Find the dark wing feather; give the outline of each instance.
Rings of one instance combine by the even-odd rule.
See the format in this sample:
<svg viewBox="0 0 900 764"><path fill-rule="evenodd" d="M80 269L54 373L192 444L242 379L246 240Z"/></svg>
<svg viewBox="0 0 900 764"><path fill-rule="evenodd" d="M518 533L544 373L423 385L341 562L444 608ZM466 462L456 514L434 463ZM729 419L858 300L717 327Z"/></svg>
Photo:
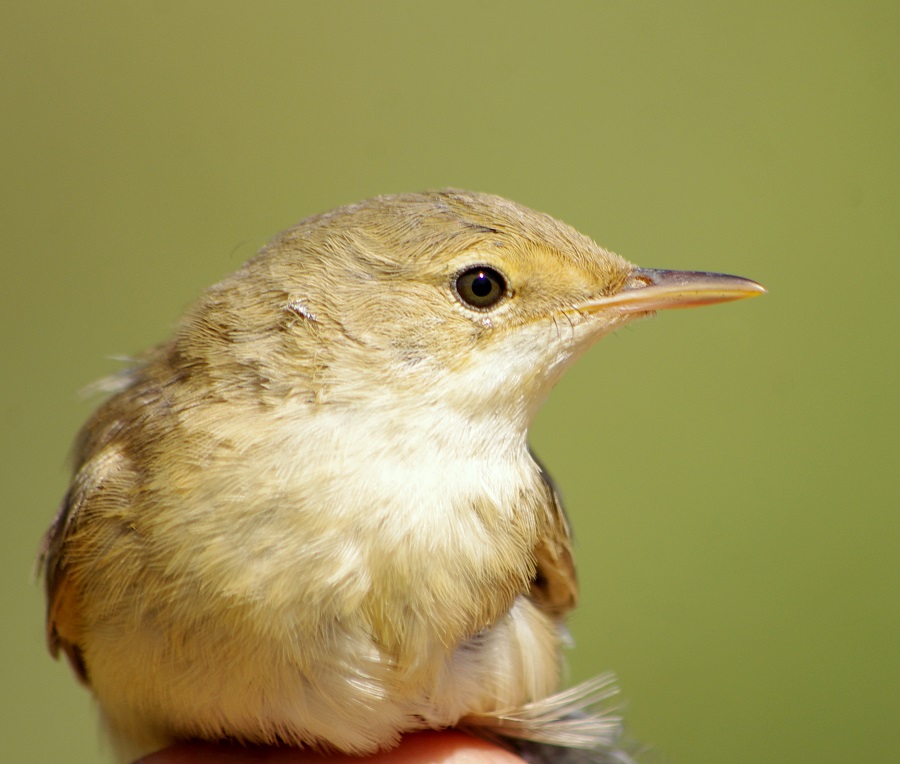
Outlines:
<svg viewBox="0 0 900 764"><path fill-rule="evenodd" d="M531 455L540 469L542 479L547 493L548 511L550 515L550 532L543 537L534 551L536 571L530 594L532 599L544 610L555 617L561 617L576 605L578 593L577 577L572 553L570 526L560 496L552 479L543 465L532 453Z"/></svg>
<svg viewBox="0 0 900 764"><path fill-rule="evenodd" d="M48 649L54 657L58 656L60 649L64 651L79 680L88 685L87 670L79 643L80 628L78 595L65 566L63 548L78 513L77 501L73 501L73 491L69 490L53 522L43 537L37 565L45 580L47 603L46 624Z"/></svg>

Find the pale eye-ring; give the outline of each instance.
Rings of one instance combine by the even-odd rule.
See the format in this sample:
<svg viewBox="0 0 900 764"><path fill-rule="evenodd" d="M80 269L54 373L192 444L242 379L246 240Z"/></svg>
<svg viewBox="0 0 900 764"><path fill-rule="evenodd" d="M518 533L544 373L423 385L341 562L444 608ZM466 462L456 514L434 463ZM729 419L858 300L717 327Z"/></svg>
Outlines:
<svg viewBox="0 0 900 764"><path fill-rule="evenodd" d="M454 281L454 287L457 294L464 304L480 310L485 310L491 308L500 302L507 293L507 283L505 277L499 272L493 268L481 265L469 268L461 272Z"/></svg>

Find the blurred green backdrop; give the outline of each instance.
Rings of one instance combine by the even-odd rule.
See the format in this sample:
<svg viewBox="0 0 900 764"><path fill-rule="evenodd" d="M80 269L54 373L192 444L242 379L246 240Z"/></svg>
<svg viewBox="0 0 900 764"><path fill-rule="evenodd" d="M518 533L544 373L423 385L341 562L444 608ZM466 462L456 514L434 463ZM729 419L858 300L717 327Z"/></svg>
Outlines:
<svg viewBox="0 0 900 764"><path fill-rule="evenodd" d="M106 762L88 694L44 652L42 594L30 577L34 551L65 487L68 444L93 405L76 391L118 367L109 357L133 353L165 336L185 305L280 230L309 214L378 193L453 185L498 193L552 213L643 266L733 271L763 281L771 295L748 303L662 315L601 342L557 387L534 429L532 442L563 488L576 530L584 599L572 625L579 647L570 655L573 680L610 668L619 673L632 735L654 746L653 762L885 762L894 756L899 705L897 375L898 7L895 2L330 3L264 2L249 4L158 1L138 3L6 2L0 10L3 168L2 385L2 512L3 674L0 708L5 761Z"/></svg>

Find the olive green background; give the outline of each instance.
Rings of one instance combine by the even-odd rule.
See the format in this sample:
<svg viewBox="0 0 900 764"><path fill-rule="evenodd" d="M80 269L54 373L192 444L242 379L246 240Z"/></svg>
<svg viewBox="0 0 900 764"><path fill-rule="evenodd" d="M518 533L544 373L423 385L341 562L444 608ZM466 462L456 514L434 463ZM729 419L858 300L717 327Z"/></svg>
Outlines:
<svg viewBox="0 0 900 764"><path fill-rule="evenodd" d="M76 430L96 402L77 397L80 388L119 367L114 360L160 340L199 291L239 265L271 236L306 215L378 193L455 186L496 192L557 216L643 266L728 271L758 279L771 290L763 299L699 310L668 312L603 340L558 385L533 429L532 442L562 487L575 526L583 597L571 624L578 644L570 657L572 680L610 669L619 673L632 736L653 746L647 761L684 763L895 761L899 710L897 399L898 4L891 2L762 2L433 3L10 2L0 9L2 77L2 454L2 655L0 759L19 762L107 762L88 694L44 650L42 593L31 577L32 556L66 486L66 454Z"/></svg>

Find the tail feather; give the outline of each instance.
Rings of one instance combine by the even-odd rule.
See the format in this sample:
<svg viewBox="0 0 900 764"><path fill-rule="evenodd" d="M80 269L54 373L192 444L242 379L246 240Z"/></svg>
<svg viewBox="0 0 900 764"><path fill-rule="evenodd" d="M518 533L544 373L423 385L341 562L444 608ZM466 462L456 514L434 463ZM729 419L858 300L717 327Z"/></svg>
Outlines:
<svg viewBox="0 0 900 764"><path fill-rule="evenodd" d="M468 717L460 724L472 733L510 747L531 764L542 764L552 762L571 764L633 764L631 757L618 747L622 729L622 717L609 702L618 692L613 674L604 674L556 694L513 709L500 710L494 714Z"/></svg>
<svg viewBox="0 0 900 764"><path fill-rule="evenodd" d="M506 744L509 749L529 764L635 764L634 759L622 750L614 749L602 750L598 749L588 750L573 748L564 748L557 746L527 741L510 741Z"/></svg>

